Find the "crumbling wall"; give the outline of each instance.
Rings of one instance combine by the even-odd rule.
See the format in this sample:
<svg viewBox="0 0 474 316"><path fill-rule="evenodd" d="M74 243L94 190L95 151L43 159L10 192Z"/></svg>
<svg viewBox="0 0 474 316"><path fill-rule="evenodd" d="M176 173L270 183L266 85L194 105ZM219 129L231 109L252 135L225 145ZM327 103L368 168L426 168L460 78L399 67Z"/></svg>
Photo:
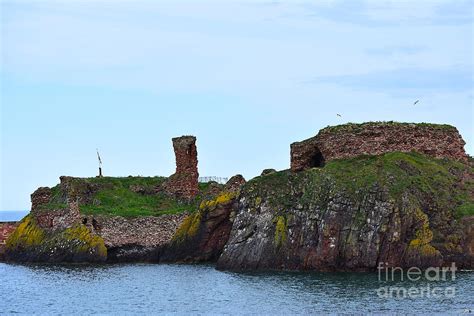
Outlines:
<svg viewBox="0 0 474 316"><path fill-rule="evenodd" d="M171 195L186 199L191 199L199 193L198 182L199 173L197 168L198 160L197 158L196 137L192 136L184 136L180 137L172 138L176 161L176 172L168 180L165 186L165 191Z"/></svg>
<svg viewBox="0 0 474 316"><path fill-rule="evenodd" d="M47 187L39 187L31 196L32 206L31 211L32 216L36 219L38 226L44 229L64 229L69 227L80 220L80 214L78 200L68 200L64 206L50 207L43 207L51 202L52 190Z"/></svg>
<svg viewBox="0 0 474 316"><path fill-rule="evenodd" d="M41 187L36 190L30 195L31 199L32 206L31 207L32 211L38 210L42 207L41 206L49 203L51 199L52 193L51 189L48 187Z"/></svg>
<svg viewBox="0 0 474 316"><path fill-rule="evenodd" d="M467 162L467 157L464 147L465 143L458 131L455 127L447 125L381 122L379 123L349 124L326 128L320 131L316 136L309 139L291 144L291 171L299 171L313 167L321 167L326 162L334 159L349 158L364 155L377 155L392 152L407 152L416 151L437 158L446 158L459 161Z"/></svg>
<svg viewBox="0 0 474 316"><path fill-rule="evenodd" d="M20 222L0 222L0 260L4 260L4 255L6 248L6 241L10 235L14 232L17 227L19 223Z"/></svg>
<svg viewBox="0 0 474 316"><path fill-rule="evenodd" d="M4 245L9 236L11 235L18 225L19 222L0 222L0 245Z"/></svg>

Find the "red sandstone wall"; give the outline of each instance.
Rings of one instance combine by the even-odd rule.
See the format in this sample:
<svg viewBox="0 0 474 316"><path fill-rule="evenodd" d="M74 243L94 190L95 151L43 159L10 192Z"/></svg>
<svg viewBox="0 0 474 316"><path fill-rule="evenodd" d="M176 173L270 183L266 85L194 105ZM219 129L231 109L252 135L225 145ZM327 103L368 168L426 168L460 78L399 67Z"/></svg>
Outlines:
<svg viewBox="0 0 474 316"><path fill-rule="evenodd" d="M31 212L40 227L46 229L64 229L72 225L80 220L80 214L78 200L74 200L68 201L68 205L67 208L50 210L41 210L41 206L50 202L51 198L51 189L47 187L39 187L31 196L32 205ZM61 184L63 185L65 178L73 179L69 177L61 177Z"/></svg>
<svg viewBox="0 0 474 316"><path fill-rule="evenodd" d="M4 245L9 236L11 235L18 225L18 222L0 222L0 245Z"/></svg>
<svg viewBox="0 0 474 316"><path fill-rule="evenodd" d="M467 161L467 156L464 150L464 141L456 128L444 125L414 124L386 123L368 123L366 124L341 126L321 130L317 136L291 145L291 169L296 172L313 166L314 155L319 152L325 161L335 159L355 157L361 155L376 155L396 151L405 152L416 151L437 158L446 158L461 161Z"/></svg>
<svg viewBox="0 0 474 316"><path fill-rule="evenodd" d="M165 186L166 191L171 194L183 198L190 199L199 193L198 182L198 178L199 176L197 167L198 163L197 154L197 149L195 143L197 139L193 136L181 136L183 137L172 138L176 160L176 173L171 176Z"/></svg>

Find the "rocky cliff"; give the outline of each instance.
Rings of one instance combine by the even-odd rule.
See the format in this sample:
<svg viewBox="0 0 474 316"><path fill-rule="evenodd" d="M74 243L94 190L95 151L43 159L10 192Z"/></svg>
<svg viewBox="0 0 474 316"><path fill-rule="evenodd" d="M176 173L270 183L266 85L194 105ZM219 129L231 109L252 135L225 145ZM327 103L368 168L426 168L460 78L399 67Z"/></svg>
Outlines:
<svg viewBox="0 0 474 316"><path fill-rule="evenodd" d="M330 161L322 168L315 168L297 173L288 170L255 178L243 187L230 237L218 262L218 268L240 270L261 269L318 270L339 270L364 271L374 269L380 261L393 266L438 266L454 261L461 267L473 268L474 264L474 237L472 232L474 223L474 174L472 166L455 161L434 159L418 153L389 153L382 155Z"/></svg>
<svg viewBox="0 0 474 316"><path fill-rule="evenodd" d="M5 256L7 260L20 261L77 262L105 261L112 262L143 261L158 261L160 252L172 239L176 231L189 214L199 206L200 200L214 195L208 193L210 185L202 185L199 197L194 200L182 200L170 196L161 189L167 178L157 177L146 178L140 177L112 178L84 178L60 177L60 184L52 188L41 187L31 195L32 207L30 215L25 218L7 241Z"/></svg>
<svg viewBox="0 0 474 316"><path fill-rule="evenodd" d="M61 177L58 185L52 188L40 188L32 194L32 212L18 226L6 241L5 259L13 261L79 262L204 262L217 262L217 268L237 270L272 269L337 271L341 270L360 271L374 270L381 262L391 266L439 266L455 262L458 267L474 269L474 163L464 152L462 139L455 128L429 124L368 123L359 125L352 124L324 129L315 137L292 146L292 169L282 171L265 169L261 175L247 182L239 175L232 177L225 186L215 183L197 183L197 152L193 136L174 139L177 167L176 173L170 177L81 178Z"/></svg>

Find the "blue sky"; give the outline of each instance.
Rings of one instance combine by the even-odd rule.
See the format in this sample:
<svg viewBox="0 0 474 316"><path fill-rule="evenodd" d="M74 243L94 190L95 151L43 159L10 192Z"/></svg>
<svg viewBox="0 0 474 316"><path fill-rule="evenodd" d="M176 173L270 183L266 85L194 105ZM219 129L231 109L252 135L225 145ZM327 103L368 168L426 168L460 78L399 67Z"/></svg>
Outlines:
<svg viewBox="0 0 474 316"><path fill-rule="evenodd" d="M289 165L289 146L291 142L308 138L327 125L378 120L447 123L457 126L465 139L467 152L474 155L473 56L473 6L471 1L432 1L205 1L1 1L1 183L0 210L30 208L29 196L38 186L55 186L60 175L95 176L97 167L95 148L101 151L105 175L168 175L174 172L174 157L170 138L184 133L198 136L199 170L202 176L230 176L240 172L248 179L257 175L265 168L286 169Z"/></svg>

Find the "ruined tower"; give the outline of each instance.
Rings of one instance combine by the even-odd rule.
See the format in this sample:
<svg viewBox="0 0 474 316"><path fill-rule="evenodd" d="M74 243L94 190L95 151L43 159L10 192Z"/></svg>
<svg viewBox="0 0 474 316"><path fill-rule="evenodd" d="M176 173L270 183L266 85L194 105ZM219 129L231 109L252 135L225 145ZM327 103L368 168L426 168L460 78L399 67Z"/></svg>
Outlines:
<svg viewBox="0 0 474 316"><path fill-rule="evenodd" d="M172 139L176 160L176 171L169 179L166 185L166 190L168 193L181 198L190 199L194 197L199 192L198 185L198 175L197 163L198 165L196 142L196 137L192 136L180 136Z"/></svg>

